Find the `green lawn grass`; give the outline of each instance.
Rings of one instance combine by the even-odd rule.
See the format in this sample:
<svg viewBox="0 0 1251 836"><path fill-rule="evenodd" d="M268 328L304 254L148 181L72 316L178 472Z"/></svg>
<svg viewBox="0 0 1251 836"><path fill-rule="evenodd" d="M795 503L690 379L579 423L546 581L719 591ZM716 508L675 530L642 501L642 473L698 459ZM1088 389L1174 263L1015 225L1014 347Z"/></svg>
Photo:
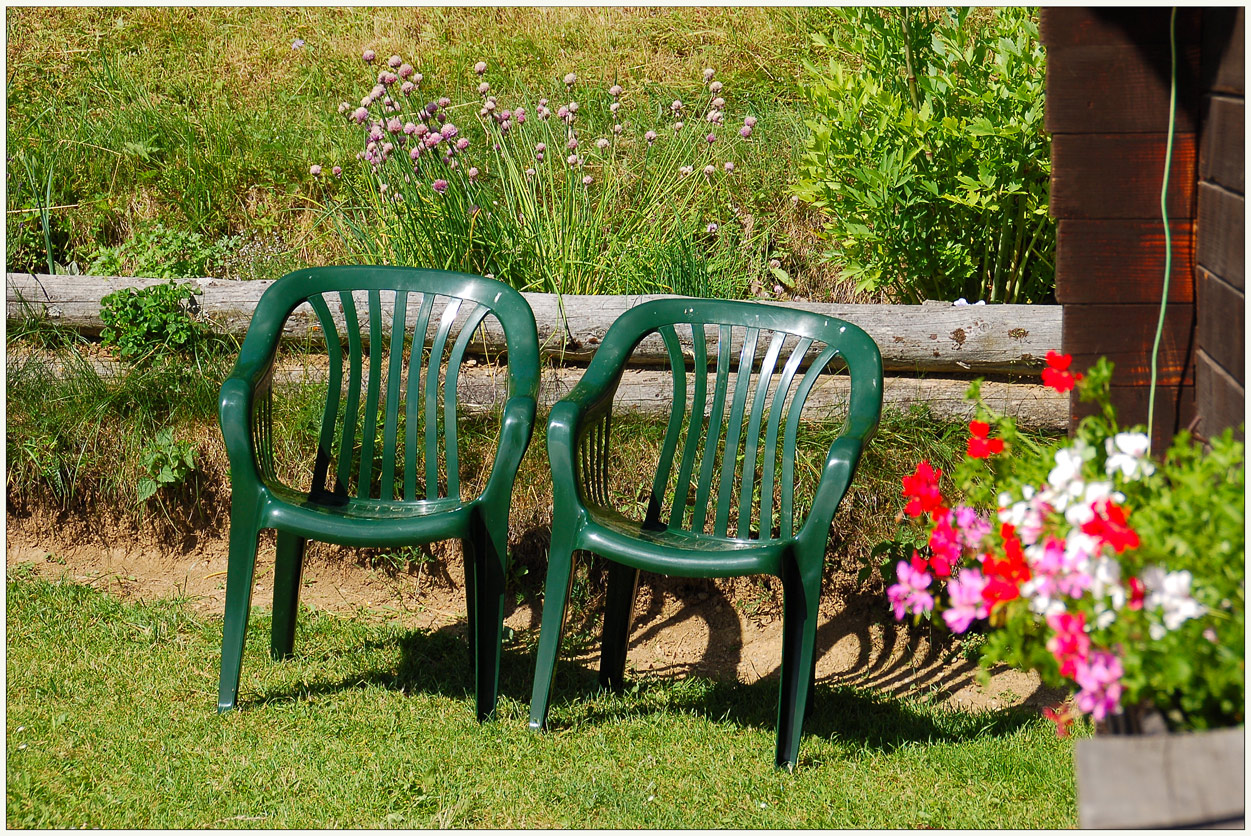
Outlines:
<svg viewBox="0 0 1251 836"><path fill-rule="evenodd" d="M219 717L214 709L221 620L196 614L185 601L126 603L82 585L35 580L19 567L9 572L7 588L7 826L12 827L537 827L758 828L1071 827L1076 825L1071 741L1057 738L1049 722L1021 710L969 714L849 687L820 687L794 774L772 768L776 682L746 686L703 679L645 679L620 697L595 694L593 672L570 662L562 667L548 735L531 735L525 723L532 671L531 636L505 647L499 719L482 726L473 721L467 651L456 627L434 633L404 628L377 615L303 614L294 661L268 660L268 614L259 611L250 632L239 711Z"/></svg>

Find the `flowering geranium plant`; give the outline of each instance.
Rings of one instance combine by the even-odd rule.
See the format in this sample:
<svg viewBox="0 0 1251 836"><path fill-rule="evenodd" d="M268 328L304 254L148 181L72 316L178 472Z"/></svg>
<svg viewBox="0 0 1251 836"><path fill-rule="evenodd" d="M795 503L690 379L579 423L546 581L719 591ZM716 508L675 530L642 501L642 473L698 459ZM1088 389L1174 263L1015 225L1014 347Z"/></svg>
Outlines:
<svg viewBox="0 0 1251 836"><path fill-rule="evenodd" d="M911 557L897 561L887 595L896 617L933 617L957 635L984 628L983 664L1002 662L1035 669L1048 684L1068 686L1075 694L1069 707L1049 714L1063 731L1078 714L1100 722L1133 708L1154 707L1174 729L1235 725L1243 721L1244 659L1244 495L1243 446L1228 429L1205 450L1183 431L1160 460L1150 456L1150 438L1140 430L1119 428L1108 395L1113 365L1104 358L1084 374L1070 371L1071 357L1050 352L1043 383L1062 393L1076 387L1082 400L1096 404L1096 411L1081 420L1072 436L1046 445L1018 432L1013 419L992 412L980 398L980 381L970 386L969 397L978 404L964 456L952 475L956 491L943 491L944 474L924 460L902 481Z"/></svg>

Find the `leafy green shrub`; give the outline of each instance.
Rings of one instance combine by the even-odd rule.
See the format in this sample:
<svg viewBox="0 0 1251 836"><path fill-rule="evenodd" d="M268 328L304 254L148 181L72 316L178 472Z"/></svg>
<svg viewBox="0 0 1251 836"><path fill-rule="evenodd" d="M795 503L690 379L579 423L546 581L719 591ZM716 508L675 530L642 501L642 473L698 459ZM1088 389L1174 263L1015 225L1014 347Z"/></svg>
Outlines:
<svg viewBox="0 0 1251 836"><path fill-rule="evenodd" d="M179 284L171 280L165 284L151 286L143 289L127 288L106 295L101 302L101 319L105 326L101 334L103 344L116 348L123 359L134 360L159 354L164 355L191 349L204 330L191 316L190 303L199 290L187 284Z"/></svg>
<svg viewBox="0 0 1251 836"><path fill-rule="evenodd" d="M88 271L92 274L118 276L124 275L160 278L195 278L213 276L236 243L231 237L211 241L197 232L170 229L157 222L136 231L133 237L116 247L104 247L97 251Z"/></svg>
<svg viewBox="0 0 1251 836"><path fill-rule="evenodd" d="M145 502L163 488L182 485L195 469L195 449L190 442L175 440L173 436L173 427L165 427L158 431L154 439L141 452L141 462L148 475L137 482L137 498L140 503Z"/></svg>
<svg viewBox="0 0 1251 836"><path fill-rule="evenodd" d="M847 7L836 11L835 37L813 36L819 47L840 50L823 69L809 63L810 95L818 117L814 118L795 193L827 212L828 254L862 290L884 289L905 302L963 297L994 302L1038 302L1047 298L1053 287L1054 224L1048 217L1050 142L1043 130L1044 58L1032 9L1000 8L973 19L967 9L936 12Z"/></svg>

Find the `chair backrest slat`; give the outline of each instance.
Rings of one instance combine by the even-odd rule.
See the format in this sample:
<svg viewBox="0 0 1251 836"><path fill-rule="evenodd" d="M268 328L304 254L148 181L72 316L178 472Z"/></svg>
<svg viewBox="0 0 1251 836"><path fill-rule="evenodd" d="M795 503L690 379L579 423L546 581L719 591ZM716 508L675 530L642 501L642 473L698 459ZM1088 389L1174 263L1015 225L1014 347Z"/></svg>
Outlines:
<svg viewBox="0 0 1251 836"><path fill-rule="evenodd" d="M702 326L691 326L694 369L693 400L678 478L671 508L669 526L675 528L683 528L687 509L690 503L691 480L695 454L702 436L698 430L701 426L707 394L707 353Z"/></svg>
<svg viewBox="0 0 1251 836"><path fill-rule="evenodd" d="M328 377L326 401L315 460L312 486L315 491L325 491L329 465L333 455L332 447L341 397L342 377L342 351L338 331L324 297L314 294L307 299L314 311L325 334L328 359Z"/></svg>
<svg viewBox="0 0 1251 836"><path fill-rule="evenodd" d="M342 304L345 321L345 330L348 336L349 362L349 376L345 409L344 424L340 437L341 441L338 465L338 483L345 491L351 480L351 472L357 426L363 368L362 350L359 319L352 295L349 291L341 291L339 295Z"/></svg>
<svg viewBox="0 0 1251 836"><path fill-rule="evenodd" d="M729 378L732 334L730 326L721 324L718 328L717 361L714 384L714 393L700 466L699 478L695 501L692 530L703 530L707 518L707 507L716 461L716 451L719 444ZM698 420L701 416L693 413L692 421Z"/></svg>
<svg viewBox="0 0 1251 836"><path fill-rule="evenodd" d="M721 462L721 475L714 526L714 534L726 537L733 484L737 470L738 453L755 355L760 332L758 328L747 328L740 352L732 406L727 425L725 441Z"/></svg>
<svg viewBox="0 0 1251 836"><path fill-rule="evenodd" d="M645 523L653 528L660 523L665 492L672 470L673 462L686 408L686 382L685 363L678 338L672 325L660 327L659 332L665 345L673 375L673 394L669 421L667 426L658 468L649 497Z"/></svg>
<svg viewBox="0 0 1251 836"><path fill-rule="evenodd" d="M384 413L383 454L380 489L380 498L390 501L394 496L397 437L399 419L400 391L402 380L403 345L405 336L407 291L401 290L396 292L392 317L387 379L387 388Z"/></svg>
<svg viewBox="0 0 1251 836"><path fill-rule="evenodd" d="M445 459L447 475L447 494L451 496L458 495L460 490L456 410L459 373L465 352L475 331L479 328L489 309L479 303L473 309L462 326L447 363L448 370L444 386L444 429Z"/></svg>
<svg viewBox="0 0 1251 836"><path fill-rule="evenodd" d="M780 514L781 537L788 537L792 536L795 450L797 430L802 411L808 395L819 376L831 359L839 352L836 346L827 346L810 366L797 388L789 410L783 445L783 472Z"/></svg>
<svg viewBox="0 0 1251 836"><path fill-rule="evenodd" d="M425 341L435 297L433 293L424 293L422 297L412 333L412 343L409 353L409 371L406 393L405 460L404 495L405 501L414 501L416 497L416 478L418 471L418 453L421 448L417 443L419 430L422 385L426 366L423 360Z"/></svg>
<svg viewBox="0 0 1251 836"><path fill-rule="evenodd" d="M369 375L367 380L366 403L362 431L360 465L357 487L358 498L367 498L371 496L372 481L378 414L382 360L382 339L380 290L368 290L369 338Z"/></svg>
<svg viewBox="0 0 1251 836"><path fill-rule="evenodd" d="M777 443L781 419L793 379L805 354L812 343L812 339L803 336L795 345L785 365L770 406L765 439L764 462L761 479L761 489L760 533L762 538L767 538L771 535L773 524L773 503L776 467L778 452Z"/></svg>
<svg viewBox="0 0 1251 836"><path fill-rule="evenodd" d="M438 386L439 370L448 335L458 314L461 303L461 299L452 299L444 309L437 333L431 348L426 373L424 403L426 499L434 499L439 496L437 456L430 454L437 449L439 436L438 421L439 415L438 402Z"/></svg>
<svg viewBox="0 0 1251 836"><path fill-rule="evenodd" d="M762 362L746 435L737 535L741 539L746 537L749 532L761 427L768 391L780 352L787 337L786 332L774 331Z"/></svg>

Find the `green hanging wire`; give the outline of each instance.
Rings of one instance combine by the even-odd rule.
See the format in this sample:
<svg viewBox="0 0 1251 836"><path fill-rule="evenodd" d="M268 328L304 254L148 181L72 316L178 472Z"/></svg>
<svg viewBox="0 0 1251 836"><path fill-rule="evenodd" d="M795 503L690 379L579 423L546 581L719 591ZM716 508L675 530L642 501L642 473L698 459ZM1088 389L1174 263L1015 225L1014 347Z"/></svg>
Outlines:
<svg viewBox="0 0 1251 836"><path fill-rule="evenodd" d="M1167 194L1175 127L1177 68L1175 26L1177 7L1171 11L1170 26L1171 76L1169 121L1163 179L1160 202L1164 230L1165 252L1164 278L1160 310L1151 358L1151 371L1149 393L1147 431L1148 439L1153 438L1155 399L1158 375L1158 358L1167 307L1171 275L1171 233L1167 210Z"/></svg>

